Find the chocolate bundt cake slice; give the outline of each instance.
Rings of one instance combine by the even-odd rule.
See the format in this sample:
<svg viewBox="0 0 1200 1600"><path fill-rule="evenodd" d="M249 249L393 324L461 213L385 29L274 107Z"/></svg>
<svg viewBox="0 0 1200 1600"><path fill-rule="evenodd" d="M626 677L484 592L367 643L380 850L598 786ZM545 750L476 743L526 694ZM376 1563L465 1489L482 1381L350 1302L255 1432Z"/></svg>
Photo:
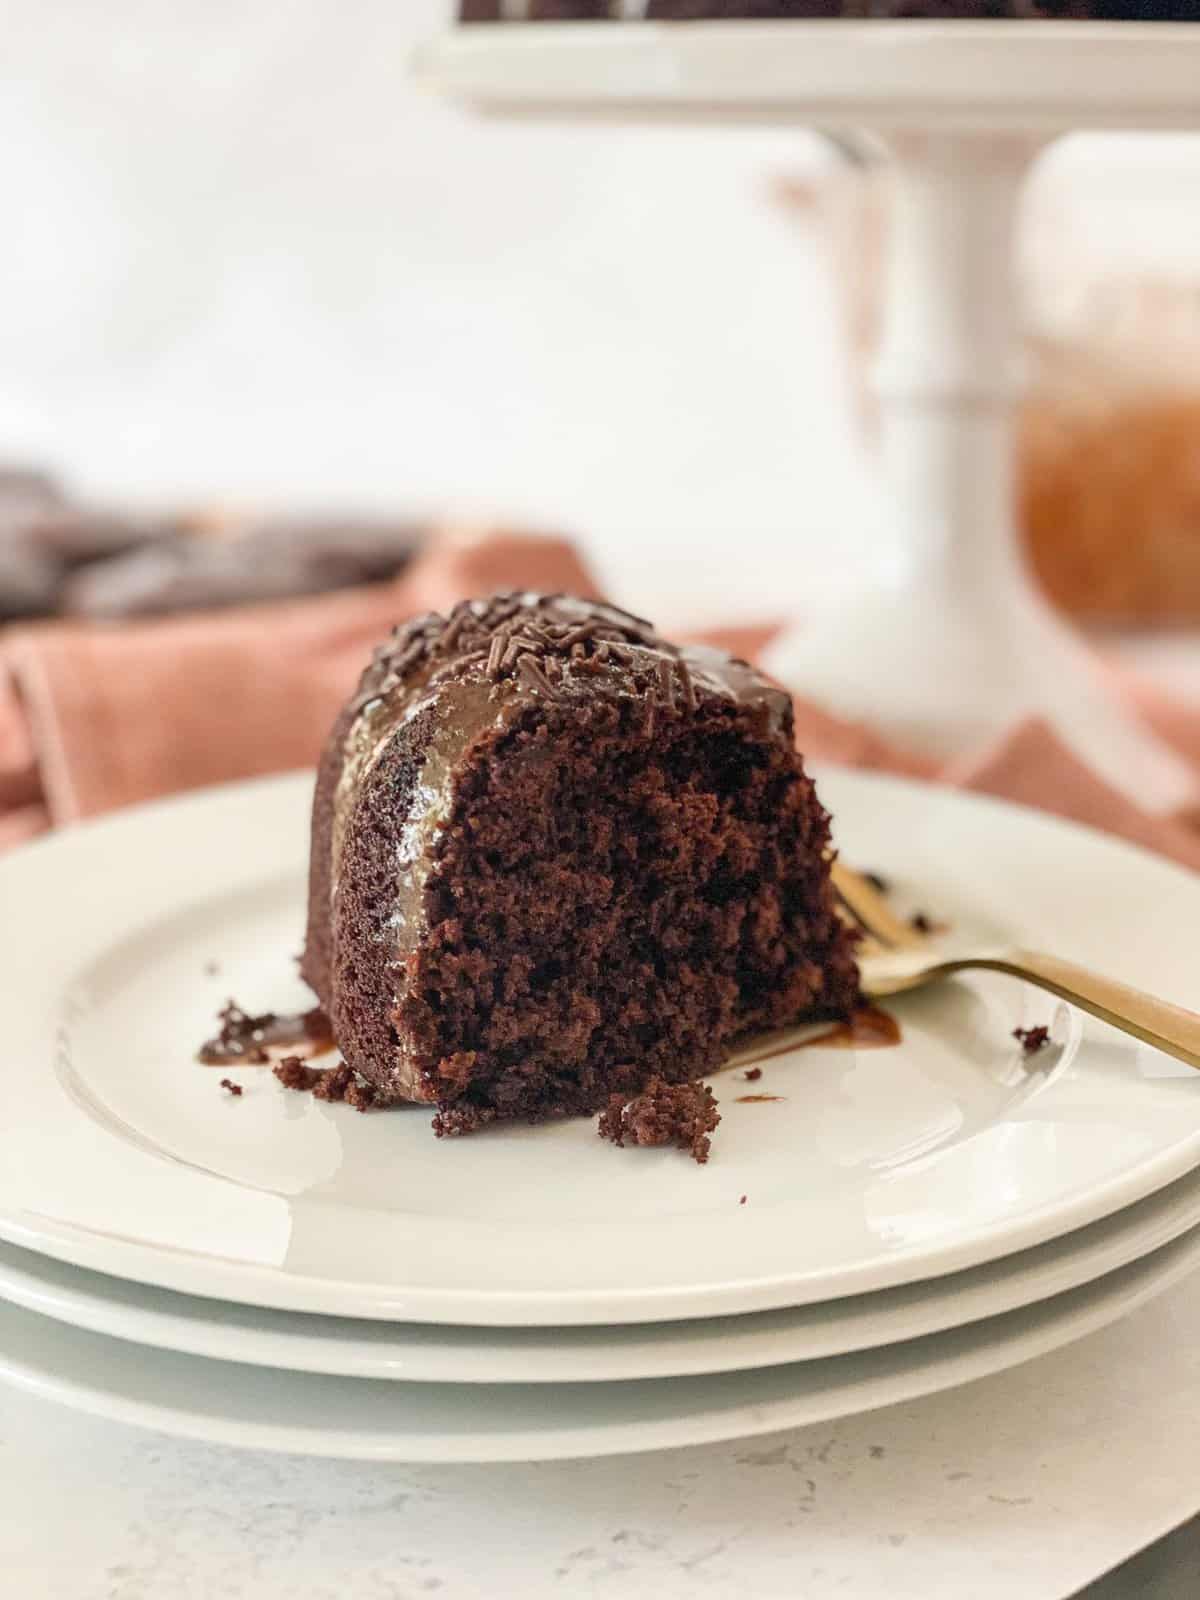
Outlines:
<svg viewBox="0 0 1200 1600"><path fill-rule="evenodd" d="M329 1013L344 1059L382 1099L437 1103L437 1132L463 1132L491 1119L591 1112L654 1077L678 1083L712 1070L739 1036L808 1018L845 1016L858 999L851 942L835 914L828 872L828 820L793 748L789 698L745 664L712 649L673 647L644 622L607 605L528 593L474 600L405 625L379 650L334 728L321 761L313 817L308 934L301 970Z"/></svg>

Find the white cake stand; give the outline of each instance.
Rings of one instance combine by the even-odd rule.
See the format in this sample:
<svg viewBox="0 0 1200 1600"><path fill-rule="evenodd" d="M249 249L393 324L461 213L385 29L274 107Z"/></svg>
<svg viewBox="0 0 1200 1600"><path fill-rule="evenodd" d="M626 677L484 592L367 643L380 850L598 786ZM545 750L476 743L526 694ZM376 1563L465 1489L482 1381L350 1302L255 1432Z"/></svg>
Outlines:
<svg viewBox="0 0 1200 1600"><path fill-rule="evenodd" d="M419 52L418 73L435 87L490 115L808 124L887 151L896 173L882 348L875 374L896 538L839 602L797 622L774 646L770 668L795 689L933 755L961 752L1027 715L1042 715L1091 767L1145 803L1168 807L1190 797L1193 775L1125 711L1075 634L1049 610L1029 581L1019 551L1012 510L1013 413L1020 380L1012 259L1016 203L1031 161L1047 141L1074 128L1200 128L1200 24L797 22L527 24L460 27Z"/></svg>

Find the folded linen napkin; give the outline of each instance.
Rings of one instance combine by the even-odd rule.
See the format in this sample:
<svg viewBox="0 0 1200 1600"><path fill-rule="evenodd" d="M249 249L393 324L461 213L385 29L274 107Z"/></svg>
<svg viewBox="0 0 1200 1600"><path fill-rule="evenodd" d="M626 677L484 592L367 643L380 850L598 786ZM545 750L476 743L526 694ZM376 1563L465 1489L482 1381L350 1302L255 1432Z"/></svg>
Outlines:
<svg viewBox="0 0 1200 1600"><path fill-rule="evenodd" d="M49 829L188 788L312 765L339 706L352 688L372 648L399 619L428 609L443 610L465 595L519 587L597 594L597 585L569 543L497 529L444 529L401 576L391 583L298 601L135 624L97 625L58 623L11 629L0 635L0 850ZM1110 788L1077 760L1047 724L1034 719L1016 726L990 748L964 753L946 767L892 746L867 726L846 722L799 698L796 703L798 744L810 758L952 783L1041 808L1105 829L1200 870L1200 803L1195 818L1154 816ZM1156 732L1195 764L1200 801L1200 705L1175 704L1141 685L1127 687ZM766 627L710 630L704 637L753 660L776 630Z"/></svg>

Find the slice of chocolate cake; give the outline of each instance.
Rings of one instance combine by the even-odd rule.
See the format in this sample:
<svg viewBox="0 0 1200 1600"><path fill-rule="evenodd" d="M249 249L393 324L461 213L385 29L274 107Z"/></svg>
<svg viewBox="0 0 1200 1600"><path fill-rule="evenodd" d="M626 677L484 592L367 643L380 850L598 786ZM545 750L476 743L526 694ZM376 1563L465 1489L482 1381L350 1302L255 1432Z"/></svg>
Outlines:
<svg viewBox="0 0 1200 1600"><path fill-rule="evenodd" d="M437 1132L463 1132L491 1119L591 1112L657 1078L677 1084L713 1069L738 1037L810 1017L844 1017L857 1002L857 976L850 941L835 913L828 872L828 820L793 748L790 699L745 664L711 649L673 647L644 622L614 608L562 596L511 594L461 603L447 617L428 615L403 626L378 652L333 730L320 765L313 820L308 932L301 970L330 1015L344 1059L380 1099L437 1103Z"/></svg>

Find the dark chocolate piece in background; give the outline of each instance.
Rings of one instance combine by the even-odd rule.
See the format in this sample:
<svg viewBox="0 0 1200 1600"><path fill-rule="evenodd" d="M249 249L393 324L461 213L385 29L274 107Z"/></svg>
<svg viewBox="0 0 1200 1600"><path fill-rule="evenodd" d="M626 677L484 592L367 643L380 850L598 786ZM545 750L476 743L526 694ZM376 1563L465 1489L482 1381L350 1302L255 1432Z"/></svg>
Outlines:
<svg viewBox="0 0 1200 1600"><path fill-rule="evenodd" d="M63 607L69 615L97 618L148 617L312 595L392 578L408 564L421 542L422 529L405 521L328 518L272 519L233 537L178 536L164 539L117 558L91 564L66 581Z"/></svg>
<svg viewBox="0 0 1200 1600"><path fill-rule="evenodd" d="M182 533L186 525L183 519L125 514L107 509L65 505L30 517L23 536L24 542L60 565L64 573L136 550Z"/></svg>
<svg viewBox="0 0 1200 1600"><path fill-rule="evenodd" d="M180 531L182 520L119 512L71 500L56 479L36 469L0 466L0 622L51 616L61 610L64 586L73 571L157 542Z"/></svg>
<svg viewBox="0 0 1200 1600"><path fill-rule="evenodd" d="M13 520L22 520L33 514L59 508L65 504L61 486L49 475L36 469L0 465L0 529Z"/></svg>
<svg viewBox="0 0 1200 1600"><path fill-rule="evenodd" d="M111 619L146 617L312 595L350 586L385 581L403 570L424 541L425 528L398 517L347 515L246 517L239 520L193 514L151 515L77 502L49 475L32 469L0 466L0 624L66 615Z"/></svg>
<svg viewBox="0 0 1200 1600"><path fill-rule="evenodd" d="M61 573L58 564L34 551L6 543L0 533L0 624L48 615L56 609L60 589Z"/></svg>
<svg viewBox="0 0 1200 1600"><path fill-rule="evenodd" d="M25 550L67 569L122 552L154 540L181 525L177 521L112 511L71 500L57 481L40 470L0 466L0 550Z"/></svg>

